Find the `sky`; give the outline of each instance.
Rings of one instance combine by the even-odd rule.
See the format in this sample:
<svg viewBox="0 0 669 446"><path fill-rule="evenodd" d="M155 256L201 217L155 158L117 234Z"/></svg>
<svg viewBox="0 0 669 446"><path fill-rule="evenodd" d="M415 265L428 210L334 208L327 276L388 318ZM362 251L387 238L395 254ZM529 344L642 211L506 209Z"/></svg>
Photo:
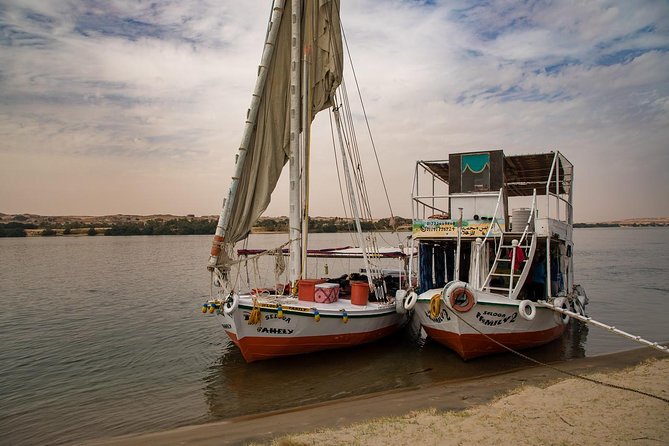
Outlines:
<svg viewBox="0 0 669 446"><path fill-rule="evenodd" d="M583 222L628 218L669 216L669 2L663 0L517 1L342 0L342 21L394 213L408 218L415 161L446 158L450 152L502 148L507 155L560 150L575 166L575 220ZM0 0L0 212L60 215L154 214L218 214L228 187L258 67L270 9L270 1L195 0L133 1L105 0ZM311 214L321 216L344 215L333 169L328 117L318 116L314 129ZM265 216L287 215L287 180L282 177ZM369 187L374 218L389 216L381 186ZM364 122L356 124L361 140L367 131ZM371 164L368 185L377 180Z"/></svg>

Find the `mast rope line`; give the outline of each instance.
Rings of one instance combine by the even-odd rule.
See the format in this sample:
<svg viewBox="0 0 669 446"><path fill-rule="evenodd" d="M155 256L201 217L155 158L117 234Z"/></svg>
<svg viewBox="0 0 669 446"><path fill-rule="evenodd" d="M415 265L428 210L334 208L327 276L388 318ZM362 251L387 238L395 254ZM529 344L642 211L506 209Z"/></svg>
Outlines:
<svg viewBox="0 0 669 446"><path fill-rule="evenodd" d="M667 398L640 390L603 381L568 371L532 358L520 352L509 347L484 333L464 319L455 311L451 311L459 320L463 322L471 328L491 341L510 352L515 354L520 357L538 365L549 368L563 374L586 381L616 389L628 391L654 398L669 404L669 398Z"/></svg>
<svg viewBox="0 0 669 446"><path fill-rule="evenodd" d="M357 77L348 43L343 26L340 22L343 41L345 46L352 72L354 81L360 101L363 114L370 139L383 187L391 218L395 221L395 215L393 211L385 180L380 164L379 158L366 111L361 91ZM393 223L393 232L395 232L398 239L398 243L402 243L397 232L397 227Z"/></svg>

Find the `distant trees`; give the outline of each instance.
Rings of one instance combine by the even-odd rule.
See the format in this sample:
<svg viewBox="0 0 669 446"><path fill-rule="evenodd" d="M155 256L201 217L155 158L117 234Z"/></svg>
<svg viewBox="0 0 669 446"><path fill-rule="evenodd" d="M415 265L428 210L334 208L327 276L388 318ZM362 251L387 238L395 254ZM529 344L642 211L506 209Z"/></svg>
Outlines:
<svg viewBox="0 0 669 446"><path fill-rule="evenodd" d="M10 222L5 224L0 224L0 237L25 237L27 234L25 229L34 229L38 227L32 224L28 224L16 222Z"/></svg>
<svg viewBox="0 0 669 446"><path fill-rule="evenodd" d="M216 226L216 221L207 219L194 219L182 218L164 221L160 220L149 220L145 222L133 222L114 224L105 231L105 235L110 236L135 235L180 235L203 234L214 234Z"/></svg>

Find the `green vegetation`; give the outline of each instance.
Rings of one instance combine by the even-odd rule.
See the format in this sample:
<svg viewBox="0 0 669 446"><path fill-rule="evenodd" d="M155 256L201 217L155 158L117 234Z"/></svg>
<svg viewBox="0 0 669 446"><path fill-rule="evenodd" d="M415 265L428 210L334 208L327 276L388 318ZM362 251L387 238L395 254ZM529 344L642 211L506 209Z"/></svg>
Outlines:
<svg viewBox="0 0 669 446"><path fill-rule="evenodd" d="M205 234L214 234L216 226L216 221L207 219L190 219L183 218L164 221L158 220L149 220L145 222L131 222L114 224L103 233L108 236L131 235L182 235Z"/></svg>
<svg viewBox="0 0 669 446"><path fill-rule="evenodd" d="M30 214L23 214L14 215L0 214L4 223L0 223L0 237L51 236L87 235L91 236L103 234L108 236L149 235L169 235L214 234L217 222L217 216L197 216L178 217L170 215L155 215L151 216L123 215L119 214L99 217L70 217L42 216ZM329 233L352 232L356 229L352 219L339 217L314 217L309 219L309 232L314 233ZM595 223L575 223L574 228L641 227L669 226L669 220L661 218ZM399 217L360 222L364 231L374 230L379 231L411 231L412 219ZM253 228L254 233L287 233L289 224L287 216L279 217L261 217Z"/></svg>
<svg viewBox="0 0 669 446"><path fill-rule="evenodd" d="M31 223L23 223L29 219L22 215L14 215L9 223L0 223L0 237L24 237L28 235L54 236L59 235L86 235L93 236L102 233L107 236L150 235L173 235L214 234L217 222L216 217L212 216L195 217L191 214L187 217L144 219L138 216L126 216L122 215L101 217L96 219L77 217L71 218L44 216L31 216ZM348 218L334 217L328 218L317 217L309 219L309 232L314 233L352 232L356 229L353 220ZM395 216L392 221L388 218L372 221L362 221L361 225L363 230L390 231L394 229L410 230L412 220ZM261 217L252 232L288 232L288 217Z"/></svg>
<svg viewBox="0 0 669 446"><path fill-rule="evenodd" d="M32 224L28 224L16 222L10 222L5 224L0 224L0 237L27 237L26 229L34 229L38 227Z"/></svg>
<svg viewBox="0 0 669 446"><path fill-rule="evenodd" d="M572 226L575 228L584 228L599 227L597 228L604 227L620 227L620 224L616 223L576 223Z"/></svg>
<svg viewBox="0 0 669 446"><path fill-rule="evenodd" d="M355 229L355 225L352 219L337 217L328 218L318 217L309 219L309 233L322 233L353 232ZM410 228L412 220L400 217L395 217L393 222L388 218L372 221L361 221L361 227L363 231L375 230L380 231L388 231L402 227ZM256 224L254 228L254 232L288 232L288 217L282 217L272 218L270 217L262 217Z"/></svg>

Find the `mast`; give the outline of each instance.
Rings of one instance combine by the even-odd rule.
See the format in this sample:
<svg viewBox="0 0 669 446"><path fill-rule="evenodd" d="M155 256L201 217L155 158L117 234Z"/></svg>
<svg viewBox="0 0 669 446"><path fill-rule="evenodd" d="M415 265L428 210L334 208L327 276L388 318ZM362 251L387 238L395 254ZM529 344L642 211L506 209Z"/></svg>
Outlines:
<svg viewBox="0 0 669 446"><path fill-rule="evenodd" d="M311 91L310 85L307 85L310 78L311 58L313 51L314 31L316 28L314 21L314 2L306 1L303 16L305 18L304 31L302 38L302 83L301 87L302 101L301 126L302 132L301 147L302 151L301 168L302 176L301 180L302 196L302 241L301 268L302 274L307 274L307 260L309 213L310 155L310 148L312 104Z"/></svg>
<svg viewBox="0 0 669 446"><path fill-rule="evenodd" d="M289 231L290 243L289 247L290 255L289 261L292 295L297 291L297 281L301 278L302 272L302 195L300 175L301 171L300 140L301 82L301 62L300 58L302 45L301 30L301 0L292 0L291 19L291 62L290 85L290 164L289 171L290 177L289 182L290 186L289 197Z"/></svg>
<svg viewBox="0 0 669 446"><path fill-rule="evenodd" d="M267 32L266 39L250 106L248 111L242 139L236 159L235 169L228 195L224 200L215 233L208 264L208 269L213 271L218 262L218 258L221 252L221 247L225 239L225 232L228 226L233 203L235 199L253 130L256 125L261 96L266 84L268 69L275 47L284 9L285 0L275 0L270 21Z"/></svg>

